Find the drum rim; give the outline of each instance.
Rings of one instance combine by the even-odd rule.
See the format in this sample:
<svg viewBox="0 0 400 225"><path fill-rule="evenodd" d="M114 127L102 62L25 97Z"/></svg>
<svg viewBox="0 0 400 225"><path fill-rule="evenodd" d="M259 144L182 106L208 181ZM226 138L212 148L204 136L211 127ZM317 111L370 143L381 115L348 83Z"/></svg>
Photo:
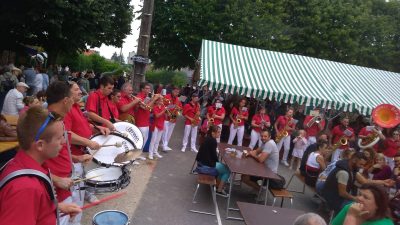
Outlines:
<svg viewBox="0 0 400 225"><path fill-rule="evenodd" d="M122 134L116 132L112 132L108 135L112 135L120 137L126 140L133 145L135 149L132 150L138 149L139 150L136 145L132 140L127 137L122 135ZM99 133L94 135L89 139L91 139L98 136L102 136L104 134Z"/></svg>
<svg viewBox="0 0 400 225"><path fill-rule="evenodd" d="M120 177L125 174L124 168L116 166L113 166L109 167L100 167L89 170L85 173L85 179L86 177L91 171L103 169L116 168L120 169L121 171L121 176L118 177ZM106 181L97 181L100 182L108 182L113 180L108 180ZM90 180L90 179L87 181L96 181L94 180Z"/></svg>
<svg viewBox="0 0 400 225"><path fill-rule="evenodd" d="M96 216L97 216L102 213L109 212L116 212L120 213L125 216L126 216L127 220L125 224L128 224L129 222L129 217L125 212L118 210L105 210L101 211L95 214L92 219L93 224L97 224L94 222L96 222L95 220Z"/></svg>
<svg viewBox="0 0 400 225"><path fill-rule="evenodd" d="M114 125L115 127L115 124L126 124L130 126L136 127L140 132L142 136L143 140L143 144L142 148L139 149L134 143L134 145L136 149L142 150L144 147L146 143L144 143L144 136L142 132L139 128L139 127L135 125L125 121L118 121L120 122L115 122Z"/></svg>

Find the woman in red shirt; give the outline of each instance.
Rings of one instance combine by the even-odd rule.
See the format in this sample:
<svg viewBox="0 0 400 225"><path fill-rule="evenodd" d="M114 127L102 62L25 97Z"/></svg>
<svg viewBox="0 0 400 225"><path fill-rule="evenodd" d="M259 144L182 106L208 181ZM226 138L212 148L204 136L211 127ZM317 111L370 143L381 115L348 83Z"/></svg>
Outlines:
<svg viewBox="0 0 400 225"><path fill-rule="evenodd" d="M216 99L214 105L208 107L206 116L207 118L208 124L206 125L210 126L213 125L218 126L222 131L222 122L225 117L225 110L223 106L222 107L222 103L221 99ZM220 141L220 137L216 138L217 142L218 144ZM214 121L211 125L210 123L210 119L213 119Z"/></svg>
<svg viewBox="0 0 400 225"><path fill-rule="evenodd" d="M387 163L393 170L394 166L394 162L393 158L399 153L400 153L400 132L399 130L395 130L392 134L392 137L390 138L385 139L384 144L384 149L383 153L385 157Z"/></svg>
<svg viewBox="0 0 400 225"><path fill-rule="evenodd" d="M158 98L156 102L156 104L153 109L154 117L154 122L151 127L153 133L151 139L149 147L149 159L153 160L154 158L152 157L156 156L158 158L162 158L162 156L158 153L158 149L161 138L163 133L165 117L165 112L166 110L164 105L163 104L163 100L162 98Z"/></svg>
<svg viewBox="0 0 400 225"><path fill-rule="evenodd" d="M266 110L264 107L260 107L258 113L253 116L251 125L252 127L251 135L251 139L249 147L252 149L254 148L257 142L258 142L258 146L261 146L261 138L260 134L261 130L265 129L270 128L271 125L269 116L266 114Z"/></svg>
<svg viewBox="0 0 400 225"><path fill-rule="evenodd" d="M231 122L230 127L230 132L229 137L228 144L232 144L233 141L237 133L237 145L242 147L242 143L244 134L244 125L248 118L248 111L246 106L247 102L248 101L244 98L240 100L238 107L233 107L233 108L230 115Z"/></svg>

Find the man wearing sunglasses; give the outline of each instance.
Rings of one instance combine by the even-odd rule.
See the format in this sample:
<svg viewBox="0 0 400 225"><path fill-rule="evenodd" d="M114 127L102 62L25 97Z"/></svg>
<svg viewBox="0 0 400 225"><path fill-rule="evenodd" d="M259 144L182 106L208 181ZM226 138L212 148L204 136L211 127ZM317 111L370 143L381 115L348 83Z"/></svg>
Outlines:
<svg viewBox="0 0 400 225"><path fill-rule="evenodd" d="M1 224L17 224L22 225L35 224L52 225L56 224L56 212L57 202L53 199L55 198L50 177L50 172L42 166L43 162L57 156L65 143L63 126L62 121L58 120L54 115L39 107L33 107L20 117L17 129L20 148L16 155L0 172L0 218ZM77 204L59 203L58 208L61 212L73 217L82 211ZM5 182L10 177L14 178ZM21 174L18 176L12 176L17 174Z"/></svg>

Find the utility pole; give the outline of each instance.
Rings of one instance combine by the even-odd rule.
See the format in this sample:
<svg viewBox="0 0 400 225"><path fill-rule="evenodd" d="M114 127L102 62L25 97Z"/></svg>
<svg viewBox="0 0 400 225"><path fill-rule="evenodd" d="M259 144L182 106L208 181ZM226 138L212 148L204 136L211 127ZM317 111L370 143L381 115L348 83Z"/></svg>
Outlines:
<svg viewBox="0 0 400 225"><path fill-rule="evenodd" d="M151 32L151 28L154 6L154 0L144 0L143 3L141 23L139 38L138 43L137 54L133 57L134 65L132 77L133 87L135 91L139 91L139 87L140 83L145 81L145 71L146 67L150 62L149 57L148 59L149 44Z"/></svg>

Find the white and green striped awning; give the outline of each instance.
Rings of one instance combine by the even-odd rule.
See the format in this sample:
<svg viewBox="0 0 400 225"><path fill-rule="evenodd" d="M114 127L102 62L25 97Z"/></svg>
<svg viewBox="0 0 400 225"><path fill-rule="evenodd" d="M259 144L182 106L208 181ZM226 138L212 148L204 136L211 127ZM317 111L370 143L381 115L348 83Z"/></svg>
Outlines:
<svg viewBox="0 0 400 225"><path fill-rule="evenodd" d="M271 99L282 100L286 102L304 104L308 106L320 106L324 108L334 108L352 112L356 110L365 115L370 115L374 107L383 103L388 103L400 107L400 74L391 72L330 61L303 56L283 53L203 40L201 51L201 65L199 85L208 85L211 89L222 90L228 93L252 96L263 99L267 98Z"/></svg>

